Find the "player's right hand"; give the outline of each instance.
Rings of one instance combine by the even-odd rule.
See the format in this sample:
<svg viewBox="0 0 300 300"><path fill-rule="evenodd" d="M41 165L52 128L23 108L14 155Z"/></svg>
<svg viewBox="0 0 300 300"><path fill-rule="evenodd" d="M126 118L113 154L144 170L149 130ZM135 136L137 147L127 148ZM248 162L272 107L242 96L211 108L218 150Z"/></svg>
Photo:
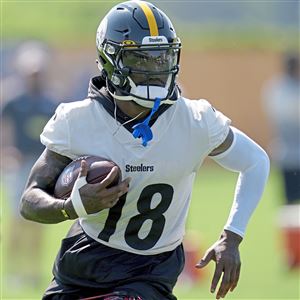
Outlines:
<svg viewBox="0 0 300 300"><path fill-rule="evenodd" d="M217 288L219 281L221 281L219 288L216 294L216 299L225 298L225 297L229 290L233 291L237 285L239 280L241 265L239 250L239 245L242 241L242 237L228 230L224 230L219 240L209 248L206 252L204 256L196 266L196 268L202 268L206 266L211 261L215 261L216 264L211 286L211 292L214 293Z"/></svg>
<svg viewBox="0 0 300 300"><path fill-rule="evenodd" d="M113 167L109 174L103 179L100 183L86 184L79 189L81 200L85 209L88 214L91 214L99 212L104 209L113 207L118 201L120 197L128 192L130 182L131 178L129 177L125 179L117 185L107 188L114 180L114 179L118 174L118 167ZM82 159L81 164L80 172L78 177L86 177L88 172L88 167L86 161ZM70 199L67 199L65 205L66 209L70 209L76 214ZM72 215L72 211L71 214L68 210L68 215Z"/></svg>

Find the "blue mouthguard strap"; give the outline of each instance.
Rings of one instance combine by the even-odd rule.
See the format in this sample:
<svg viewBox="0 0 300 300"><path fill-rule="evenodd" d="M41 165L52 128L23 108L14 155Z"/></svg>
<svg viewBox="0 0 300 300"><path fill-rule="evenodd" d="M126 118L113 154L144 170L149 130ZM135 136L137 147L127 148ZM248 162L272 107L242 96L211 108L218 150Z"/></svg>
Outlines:
<svg viewBox="0 0 300 300"><path fill-rule="evenodd" d="M146 147L148 142L152 140L153 136L153 135L152 131L149 125L150 120L153 115L158 109L160 105L161 99L162 98L156 98L154 104L154 105L149 115L144 121L133 126L134 131L133 131L132 135L133 133L134 138L142 138L142 144L145 148Z"/></svg>

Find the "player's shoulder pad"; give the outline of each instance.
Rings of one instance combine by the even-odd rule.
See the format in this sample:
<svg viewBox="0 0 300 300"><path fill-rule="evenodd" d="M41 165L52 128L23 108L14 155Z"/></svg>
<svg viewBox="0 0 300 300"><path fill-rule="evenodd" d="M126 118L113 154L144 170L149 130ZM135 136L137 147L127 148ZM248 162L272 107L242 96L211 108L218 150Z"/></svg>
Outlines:
<svg viewBox="0 0 300 300"><path fill-rule="evenodd" d="M194 119L199 120L204 119L202 118L207 116L206 115L214 114L216 112L212 105L205 99L192 100L184 98L183 99L183 100L185 104L192 114L194 118Z"/></svg>
<svg viewBox="0 0 300 300"><path fill-rule="evenodd" d="M57 117L61 116L66 117L70 116L71 115L79 115L83 113L87 110L93 105L94 101L93 101L90 99L86 99L84 100L76 101L72 102L62 103L56 108L55 115Z"/></svg>
<svg viewBox="0 0 300 300"><path fill-rule="evenodd" d="M79 109L83 109L88 107L92 104L92 100L90 99L86 99L84 100L76 101L64 103L59 104L59 105L57 108L58 111L62 111L66 114L72 111L75 111Z"/></svg>

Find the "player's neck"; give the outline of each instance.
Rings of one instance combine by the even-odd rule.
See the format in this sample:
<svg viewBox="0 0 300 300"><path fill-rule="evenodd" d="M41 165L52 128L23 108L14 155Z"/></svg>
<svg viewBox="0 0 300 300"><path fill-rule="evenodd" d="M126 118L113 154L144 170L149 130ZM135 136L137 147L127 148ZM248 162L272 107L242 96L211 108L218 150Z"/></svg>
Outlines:
<svg viewBox="0 0 300 300"><path fill-rule="evenodd" d="M138 119L144 118L151 110L150 108L147 108L139 105L132 101L127 101L115 100L116 103L119 109L124 113L130 117L134 118L135 117L139 114Z"/></svg>

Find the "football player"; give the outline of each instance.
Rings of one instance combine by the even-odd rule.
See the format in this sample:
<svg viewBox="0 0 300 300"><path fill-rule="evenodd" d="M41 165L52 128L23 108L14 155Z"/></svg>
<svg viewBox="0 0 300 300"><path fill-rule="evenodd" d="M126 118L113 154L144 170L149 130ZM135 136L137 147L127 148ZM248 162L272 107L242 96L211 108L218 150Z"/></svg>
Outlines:
<svg viewBox="0 0 300 300"><path fill-rule="evenodd" d="M184 264L184 253L182 242L195 174L208 155L223 167L240 173L230 214L221 236L195 267L202 268L214 259L216 265L211 286L211 292L215 291L220 280L216 298L223 297L237 286L240 270L239 245L243 238L247 223L262 194L269 173L269 160L264 150L242 132L230 125L230 120L204 100L193 101L182 97L175 80L179 70L181 43L169 18L157 7L145 1L129 1L114 6L100 23L97 33L98 66L101 74L91 80L87 99L60 105L42 132L41 141L47 147L33 168L21 202L21 213L27 219L44 223L56 223L68 220L76 220L62 243L53 268L54 278L42 299L144 299L149 300L176 299L173 289ZM116 168L100 183L87 185L85 178L88 171L86 161L82 161L80 174L73 188L71 197L64 201L52 197L56 180L67 164L83 155L94 155L108 158L120 166L124 180L116 186L107 188L117 174Z"/></svg>

